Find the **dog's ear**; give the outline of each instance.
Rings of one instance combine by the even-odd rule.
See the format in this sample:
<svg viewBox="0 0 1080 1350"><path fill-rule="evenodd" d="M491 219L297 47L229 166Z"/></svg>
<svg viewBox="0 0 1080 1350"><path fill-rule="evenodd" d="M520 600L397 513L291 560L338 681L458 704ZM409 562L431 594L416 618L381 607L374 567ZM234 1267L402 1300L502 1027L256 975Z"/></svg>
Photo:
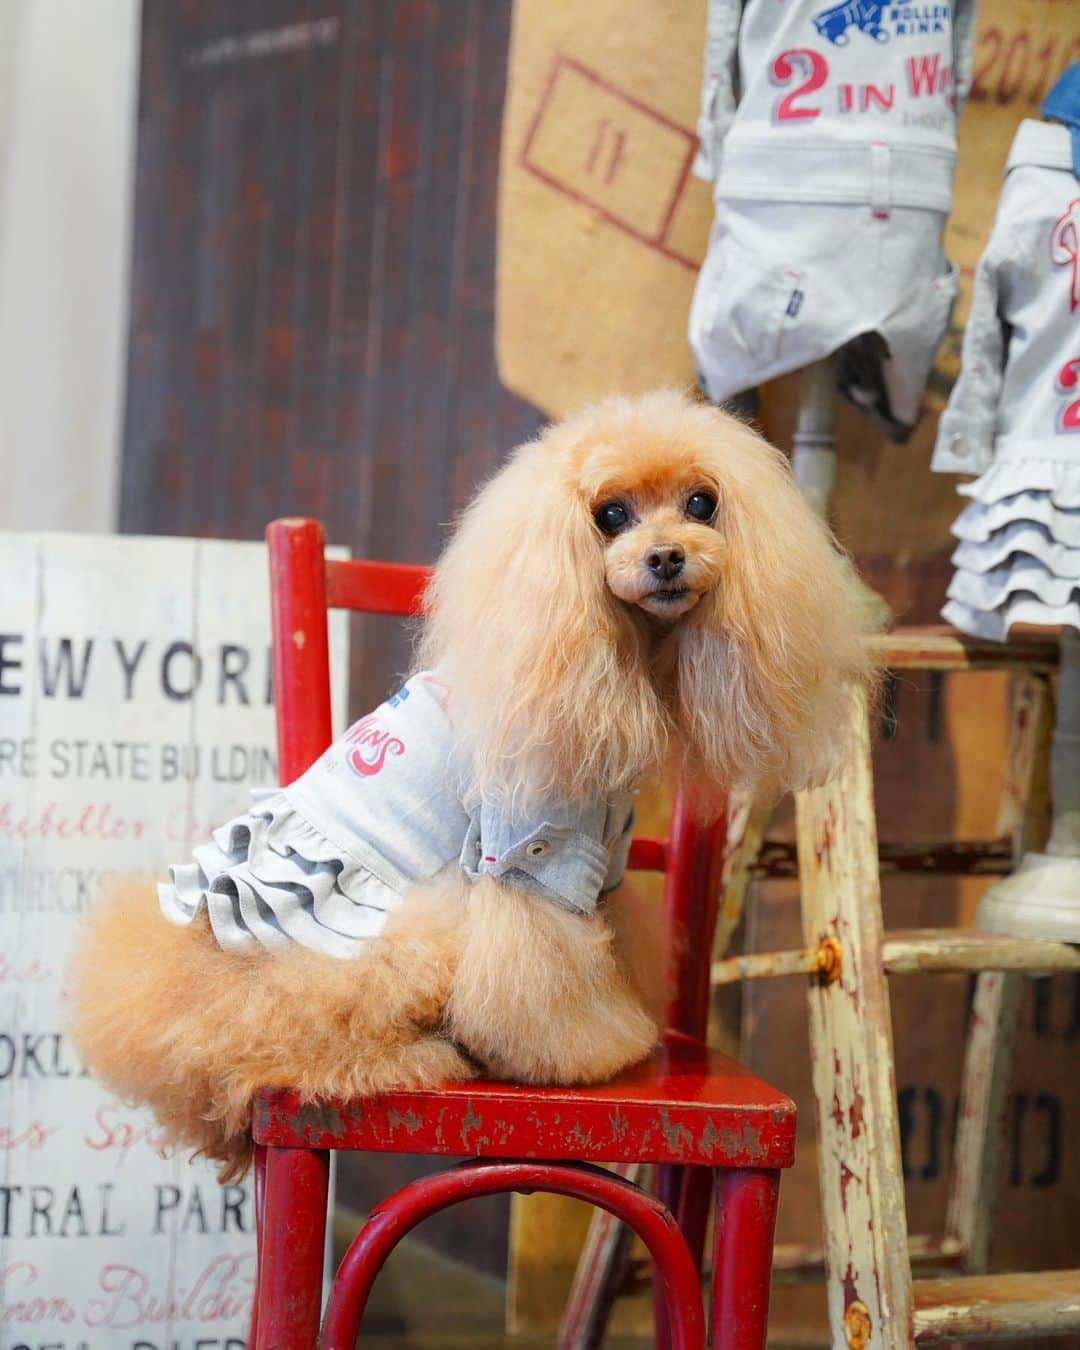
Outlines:
<svg viewBox="0 0 1080 1350"><path fill-rule="evenodd" d="M602 797L631 784L663 756L664 716L636 648L642 639L628 614L613 603L606 584L601 537L577 488L562 430L555 427L538 442L521 447L465 510L438 564L426 597L428 616L418 654L422 665L437 668L450 687L450 711L460 747L466 801L485 799L519 811L551 795L570 802Z"/></svg>
<svg viewBox="0 0 1080 1350"><path fill-rule="evenodd" d="M712 467L722 495L718 525L727 543L721 584L688 615L680 632L678 713L689 768L716 784L755 780L776 789L792 789L824 779L836 768L849 722L846 712L854 683L873 679L864 636L874 626L865 593L849 559L838 548L828 528L808 507L783 456L743 424L714 412L715 448Z"/></svg>

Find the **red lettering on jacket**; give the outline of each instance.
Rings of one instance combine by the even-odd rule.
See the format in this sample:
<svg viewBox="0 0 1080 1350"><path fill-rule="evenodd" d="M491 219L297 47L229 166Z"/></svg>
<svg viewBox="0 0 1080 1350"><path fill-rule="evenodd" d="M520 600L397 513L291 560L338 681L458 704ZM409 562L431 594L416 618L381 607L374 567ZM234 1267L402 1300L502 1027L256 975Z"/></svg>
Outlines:
<svg viewBox="0 0 1080 1350"><path fill-rule="evenodd" d="M406 747L403 741L377 725L375 714L369 714L356 723L346 734L345 739L354 746L347 756L348 763L353 770L363 776L373 776L381 771L389 755L397 757L405 753Z"/></svg>
<svg viewBox="0 0 1080 1350"><path fill-rule="evenodd" d="M1054 265L1070 267L1071 271L1070 284L1070 311L1074 312L1080 305L1080 198L1075 198L1069 205L1066 210L1053 225L1050 237L1050 256Z"/></svg>

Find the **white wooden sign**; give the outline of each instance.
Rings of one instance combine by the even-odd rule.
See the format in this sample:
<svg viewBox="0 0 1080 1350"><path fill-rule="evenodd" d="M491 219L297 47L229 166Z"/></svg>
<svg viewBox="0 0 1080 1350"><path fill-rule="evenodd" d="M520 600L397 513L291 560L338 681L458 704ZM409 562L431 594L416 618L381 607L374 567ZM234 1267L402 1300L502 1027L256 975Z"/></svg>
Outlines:
<svg viewBox="0 0 1080 1350"><path fill-rule="evenodd" d="M0 533L0 1347L4 1350L243 1350L253 1288L254 1238L251 1186L218 1186L211 1165L161 1155L154 1121L109 1097L81 1066L66 1029L64 971L81 920L100 900L104 878L116 873L160 873L246 804L248 788L277 782L270 681L267 561L263 545L174 539ZM343 614L332 629L336 726L341 726L346 686L346 634Z"/></svg>

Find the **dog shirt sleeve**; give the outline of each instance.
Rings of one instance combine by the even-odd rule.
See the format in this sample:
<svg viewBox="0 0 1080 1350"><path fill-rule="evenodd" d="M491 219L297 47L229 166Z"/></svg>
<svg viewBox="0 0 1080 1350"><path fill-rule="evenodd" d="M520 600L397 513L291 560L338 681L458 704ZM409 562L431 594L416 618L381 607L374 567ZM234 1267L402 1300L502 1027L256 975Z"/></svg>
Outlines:
<svg viewBox="0 0 1080 1350"><path fill-rule="evenodd" d="M712 180L717 176L723 139L734 117L736 102L735 94L738 40L744 0L708 0L703 77L700 112L697 128L699 145L693 168L695 175L706 180Z"/></svg>
<svg viewBox="0 0 1080 1350"><path fill-rule="evenodd" d="M483 803L471 817L460 860L463 870L472 877L491 875L503 882L546 898L580 914L593 914L601 892L611 889L621 880L628 852L633 815L628 795L579 808L549 803L528 817L507 817L489 803Z"/></svg>
<svg viewBox="0 0 1080 1350"><path fill-rule="evenodd" d="M971 305L962 343L961 371L940 421L931 466L934 472L980 474L988 468L992 458L1006 353L1006 334L1000 311L1002 273L1009 250L1013 247L1011 232L999 220L977 268L972 293Z"/></svg>

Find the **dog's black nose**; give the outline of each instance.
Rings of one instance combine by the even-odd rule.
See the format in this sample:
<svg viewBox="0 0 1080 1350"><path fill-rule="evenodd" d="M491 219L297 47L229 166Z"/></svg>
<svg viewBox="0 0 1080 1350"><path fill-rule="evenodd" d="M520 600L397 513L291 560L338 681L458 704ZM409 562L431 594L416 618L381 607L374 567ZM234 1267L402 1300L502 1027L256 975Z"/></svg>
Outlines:
<svg viewBox="0 0 1080 1350"><path fill-rule="evenodd" d="M654 548L646 557L645 562L650 572L659 579L667 581L675 577L682 571L685 560L685 553L679 546L664 545Z"/></svg>

